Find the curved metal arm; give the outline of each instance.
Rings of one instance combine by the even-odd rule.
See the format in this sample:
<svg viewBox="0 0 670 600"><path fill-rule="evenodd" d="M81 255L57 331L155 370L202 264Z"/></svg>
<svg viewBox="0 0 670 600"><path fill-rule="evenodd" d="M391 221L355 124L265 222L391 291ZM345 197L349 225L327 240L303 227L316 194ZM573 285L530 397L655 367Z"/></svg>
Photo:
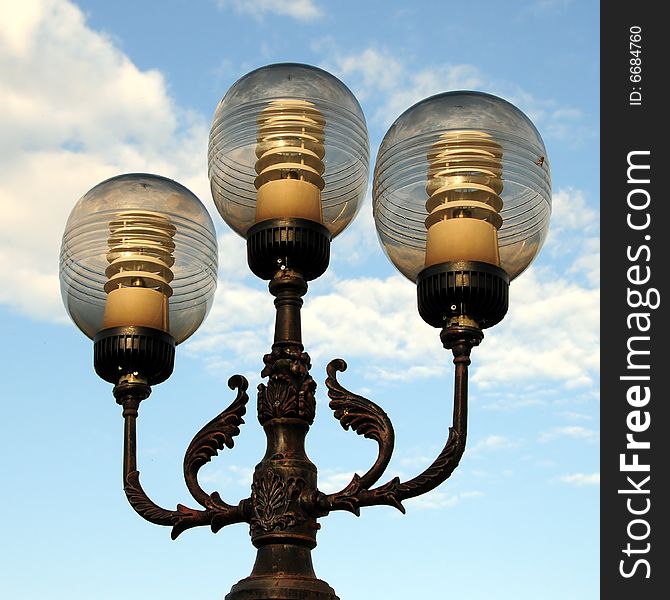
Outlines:
<svg viewBox="0 0 670 600"><path fill-rule="evenodd" d="M362 506L391 505L405 513L402 501L429 492L445 481L453 472L458 465L465 449L467 433L467 377L471 348L479 343L482 337L481 331L473 328L452 327L443 331L442 338L445 348L451 349L454 355L453 361L455 365L453 423L449 430L447 442L438 456L429 467L416 477L401 483L397 477L381 486L370 489L370 485L361 485L362 478L354 479L345 489L338 493L320 497L319 504L323 511L340 510L348 510L358 515ZM374 422L380 411L389 425L388 417L377 405L342 388L335 378L335 370L343 371L342 364L346 369L346 363L336 360L329 364L327 385L330 397L336 401L336 418L342 420L342 415L350 405L360 407L360 413L355 416L358 422L365 423ZM376 469L382 463L386 469L392 448L383 448L380 443L380 455L373 469L378 480ZM357 433L363 433L356 428Z"/></svg>
<svg viewBox="0 0 670 600"><path fill-rule="evenodd" d="M186 484L194 499L206 509L229 511L235 508L223 501L218 492L208 494L202 490L198 482L197 477L199 470L225 447L234 448L234 437L240 433L240 426L244 423L243 416L246 412L248 382L244 377L237 375L230 378L228 382L229 389L237 389L237 395L234 401L221 413L202 428L195 436L187 449L184 459L184 475Z"/></svg>
<svg viewBox="0 0 670 600"><path fill-rule="evenodd" d="M246 379L236 375L228 381L231 389L238 388L237 397L228 408L199 432L187 450L185 461L185 474L188 488L198 501L208 499L204 511L192 509L180 504L175 511L162 508L151 500L141 486L137 466L136 422L140 402L150 396L151 390L146 383L139 380L124 380L113 389L118 403L123 406L124 426L124 464L123 469L124 491L131 506L144 519L157 525L172 526L171 538L176 539L184 530L208 524L215 533L226 525L239 522L248 522L247 501L243 500L238 506L230 506L222 501L216 492L208 496L197 483L197 471L225 445L232 447L232 437L238 434L248 397L246 391L248 385Z"/></svg>
<svg viewBox="0 0 670 600"><path fill-rule="evenodd" d="M326 385L330 399L329 407L334 411L334 416L346 431L351 427L357 434L376 441L379 447L378 456L372 467L362 477L355 473L352 480L342 491L326 496L326 502L332 507L337 507L352 512L358 516L360 512L359 506L355 499L360 492L367 490L378 481L388 466L393 451L395 435L392 424L386 413L377 404L342 387L337 380L337 371L344 372L348 366L343 359L336 359L327 364L327 374Z"/></svg>

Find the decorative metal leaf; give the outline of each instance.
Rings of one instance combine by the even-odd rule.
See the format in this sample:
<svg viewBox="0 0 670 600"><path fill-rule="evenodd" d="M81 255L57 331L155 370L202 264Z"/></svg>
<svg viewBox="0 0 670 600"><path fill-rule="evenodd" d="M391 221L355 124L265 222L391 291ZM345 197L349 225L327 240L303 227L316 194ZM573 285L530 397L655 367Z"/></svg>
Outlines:
<svg viewBox="0 0 670 600"><path fill-rule="evenodd" d="M362 489L360 483L361 479L358 474L355 473L350 483L341 491L335 494L328 496L327 500L333 509L347 510L360 517L360 508L358 494Z"/></svg>
<svg viewBox="0 0 670 600"><path fill-rule="evenodd" d="M341 498L350 496L355 488L359 490L367 489L379 479L388 465L393 451L394 443L394 432L392 424L384 410L373 402L342 387L337 380L337 371L343 372L348 367L343 359L336 359L328 363L326 385L330 399L329 407L334 411L334 415L346 431L350 428L358 434L376 441L379 447L378 457L375 463L366 474L360 477L356 474L354 479L342 492L329 496Z"/></svg>
<svg viewBox="0 0 670 600"><path fill-rule="evenodd" d="M257 513L262 522L270 522L274 517L285 509L288 503L288 498L286 492L286 485L279 475L273 471L269 471L266 477L261 478L255 485L255 498L256 502L255 507Z"/></svg>
<svg viewBox="0 0 670 600"><path fill-rule="evenodd" d="M310 425L314 420L316 403L314 396L316 385L309 375L310 360L308 354L295 347L282 347L274 347L272 352L264 356L265 367L261 373L262 377L269 377L268 383L258 385L258 417L262 425L272 418L295 417L306 420Z"/></svg>
<svg viewBox="0 0 670 600"><path fill-rule="evenodd" d="M276 471L268 470L254 480L252 487L252 499L254 515L250 521L252 530L256 533L270 532L278 529L282 530L300 523L304 522L306 516L290 509L292 501L299 495L304 486L304 480L297 478L291 478L286 482Z"/></svg>
<svg viewBox="0 0 670 600"><path fill-rule="evenodd" d="M402 503L401 489L402 485L398 476L383 485L368 492L375 500L369 504L387 504L396 508L405 515L405 509Z"/></svg>
<svg viewBox="0 0 670 600"><path fill-rule="evenodd" d="M171 536L173 540L186 529L210 523L210 519L206 511L198 511L181 505L177 505L177 511L167 510L155 504L145 493L140 483L139 476L139 471L133 471L127 474L124 489L128 500L133 509L146 520L157 525L168 526L173 526Z"/></svg>
<svg viewBox="0 0 670 600"><path fill-rule="evenodd" d="M358 515L362 506L385 504L393 506L404 513L403 500L427 493L445 481L453 472L458 465L465 448L467 421L467 393L466 376L470 350L466 347L465 358L456 357L454 361L457 365L455 383L454 427L450 427L447 441L443 449L430 466L417 476L402 484L397 477L382 486L371 488L372 483L376 482L383 471L378 468L383 456L386 467L392 451L393 428L384 411L373 403L344 389L336 379L336 372L346 370L346 362L340 359L332 360L327 368L328 378L326 382L331 400L330 406L335 412L335 416L346 430L349 426L360 435L374 439L380 444L380 456L374 467L362 477L355 475L349 485L340 492L326 496L326 502L332 510L348 510ZM374 470L374 480L371 476Z"/></svg>
<svg viewBox="0 0 670 600"><path fill-rule="evenodd" d="M329 406L334 412L335 417L346 431L351 427L357 434L376 441L381 445L389 443L389 438L394 438L393 426L384 410L373 402L342 387L337 380L336 371L345 371L347 367L346 362L341 359L335 359L328 364L326 384L330 401Z"/></svg>
<svg viewBox="0 0 670 600"><path fill-rule="evenodd" d="M184 464L184 473L187 486L195 499L202 505L207 508L227 509L230 505L217 501L218 495L215 497L204 492L197 482L197 474L201 467L207 463L225 447L232 448L234 444L234 437L240 433L240 425L244 423L243 416L246 412L246 405L249 399L247 393L248 383L246 379L239 375L234 375L228 382L229 388L238 390L235 400L222 412L208 423L196 434L185 453Z"/></svg>
<svg viewBox="0 0 670 600"><path fill-rule="evenodd" d="M316 402L315 398L316 384L312 378L308 376L304 380L300 391L298 395L298 407L299 415L306 420L309 424L313 423L316 412Z"/></svg>
<svg viewBox="0 0 670 600"><path fill-rule="evenodd" d="M229 378L228 385L231 389L238 389L237 397L227 408L208 423L195 435L186 452L184 461L185 469L197 471L220 451L225 447L232 448L234 444L234 437L240 433L240 425L244 423L243 416L246 412L246 405L249 399L247 393L248 383L246 379L239 374Z"/></svg>
<svg viewBox="0 0 670 600"><path fill-rule="evenodd" d="M266 420L270 418L293 416L298 414L298 394L289 377L280 375L274 375L270 380L267 385L261 384L258 386L259 394L259 418Z"/></svg>

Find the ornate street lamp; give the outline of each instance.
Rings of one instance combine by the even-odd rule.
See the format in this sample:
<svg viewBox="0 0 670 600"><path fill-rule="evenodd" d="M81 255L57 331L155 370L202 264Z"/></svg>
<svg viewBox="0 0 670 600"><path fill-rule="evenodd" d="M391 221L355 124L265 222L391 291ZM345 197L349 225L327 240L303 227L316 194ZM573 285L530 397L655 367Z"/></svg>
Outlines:
<svg viewBox="0 0 670 600"><path fill-rule="evenodd" d="M346 228L360 208L369 177L368 135L361 107L343 83L321 69L297 64L278 64L253 71L231 86L216 110L209 143L209 172L214 202L227 224L246 239L249 266L258 277L268 281L276 309L274 341L261 374L268 381L258 386L258 418L267 436L266 454L255 469L250 497L230 505L216 492L205 492L198 482L198 470L225 447L232 447L246 410L248 381L236 374L228 383L237 393L231 405L201 429L187 448L183 468L187 488L202 508L164 509L153 503L141 487L136 462L135 424L140 402L172 372L175 346L195 332L210 308L216 283L217 255L213 224L200 200L176 182L152 175L125 175L105 181L84 195L74 208L65 231L61 254L61 287L67 310L80 329L94 341L94 366L100 377L112 383L125 420L124 489L131 506L149 522L172 527L173 539L188 528L207 525L215 532L232 523L248 522L257 556L251 575L234 585L226 600L302 598L316 600L336 600L334 589L315 576L311 561L319 519L338 509L358 514L364 506L391 505L404 512L402 501L431 491L449 477L458 464L465 447L467 416L467 371L471 349L483 339L482 330L499 322L507 311L509 281L524 270L538 252L547 233L551 202L549 166L541 138L529 119L505 100L476 92L450 92L421 101L398 118L382 141L374 173L373 208L378 235L388 257L404 275L417 283L418 311L425 321L441 330L442 344L453 352L455 367L453 423L444 449L424 472L404 483L396 478L378 486L393 451L395 430L380 406L345 389L336 379L347 363L337 358L328 365L326 383L332 411L342 426L377 442L379 455L369 470L335 494L319 492L316 469L305 453L305 436L315 416L315 384L309 372L310 360L302 344L300 312L308 284L327 270L331 240Z"/></svg>

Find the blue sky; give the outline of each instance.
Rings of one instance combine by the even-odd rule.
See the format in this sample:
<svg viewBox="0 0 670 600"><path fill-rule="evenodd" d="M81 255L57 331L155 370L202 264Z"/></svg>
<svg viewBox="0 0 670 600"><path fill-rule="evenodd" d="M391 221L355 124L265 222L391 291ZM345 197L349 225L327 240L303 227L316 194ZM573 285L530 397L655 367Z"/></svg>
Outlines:
<svg viewBox="0 0 670 600"><path fill-rule="evenodd" d="M265 286L247 271L243 240L226 228L211 200L206 170L207 135L215 105L234 81L256 67L286 60L324 67L344 81L359 99L368 123L373 159L386 129L407 107L429 95L455 89L476 89L505 97L529 115L543 136L552 168L554 209L549 239L533 266L512 283L510 312L473 353L469 446L459 468L445 486L407 504L407 516L385 506L365 510L359 519L345 512L323 519L314 558L317 575L330 583L343 600L451 595L476 600L592 599L598 596L599 476L599 3L572 0L484 1L459 4L445 1L203 0L130 1L0 0L0 145L0 326L3 332L2 506L4 515L0 596L19 599L183 598L194 589L202 598L220 598L252 569L254 555L245 525L229 527L214 535L206 528L188 531L173 543L167 530L144 522L127 505L121 486L122 417L109 388L92 370L91 344L67 319L58 290L58 252L65 221L76 200L98 182L119 173L145 171L173 178L196 192L210 210L219 234L220 278L215 304L201 330L179 348L175 374L142 405L139 423L139 464L145 489L161 506L194 505L182 481L181 460L194 433L233 399L225 381L236 372L249 377L251 390L260 382L261 358L271 345L273 307ZM350 363L342 384L380 403L395 423L397 448L387 475L408 478L420 472L442 448L451 414L452 364L435 331L416 314L414 287L388 264L375 237L369 195L355 223L333 243L331 269L310 287L304 310L304 339L318 385L317 419L308 439L308 453L319 469L321 489L335 492L374 461L375 444L342 430L328 410L323 381L328 360L340 356ZM251 409L234 449L223 453L202 471L202 486L233 503L249 495L251 473L264 452L264 437Z"/></svg>

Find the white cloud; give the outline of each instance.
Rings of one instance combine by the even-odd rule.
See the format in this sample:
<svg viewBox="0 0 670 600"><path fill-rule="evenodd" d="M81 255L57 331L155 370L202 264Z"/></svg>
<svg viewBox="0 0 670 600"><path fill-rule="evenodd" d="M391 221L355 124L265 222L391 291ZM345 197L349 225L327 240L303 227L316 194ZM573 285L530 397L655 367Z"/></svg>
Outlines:
<svg viewBox="0 0 670 600"><path fill-rule="evenodd" d="M552 206L551 229L553 233L571 230L585 231L592 234L597 231L598 223L598 213L588 205L586 197L583 191L575 188L563 188L554 192L552 196Z"/></svg>
<svg viewBox="0 0 670 600"><path fill-rule="evenodd" d="M509 399L497 398L498 409L539 404L545 401L536 397L533 392L539 381L553 381L565 388L587 390L595 386L599 365L599 291L564 278L548 268L541 270L531 269L511 284L510 310L502 323L487 332L483 343L473 350L472 383L492 389L522 381L526 387L515 390L514 407ZM416 287L398 274L386 278L362 277L340 279L331 273L319 283L318 293L307 293L303 310L303 329L308 351L315 362L340 357L357 361L356 372L378 381L406 381L421 378L440 378L450 367L450 362L439 342L438 331L423 322L416 311ZM212 313L197 340L188 346L192 352L221 356L233 350L248 358L250 364L257 364L259 355L266 351L273 317L271 298L261 287L227 281L225 291L220 291Z"/></svg>
<svg viewBox="0 0 670 600"><path fill-rule="evenodd" d="M411 506L414 509L434 510L437 509L452 508L466 500L482 497L486 494L476 490L464 492L456 494L434 490L424 495L409 499L404 502L407 507Z"/></svg>
<svg viewBox="0 0 670 600"><path fill-rule="evenodd" d="M219 278L224 284L226 280L231 280L235 281L243 278L249 275L249 270L247 264L245 240L235 233L230 230L218 236L219 263Z"/></svg>
<svg viewBox="0 0 670 600"><path fill-rule="evenodd" d="M371 190L368 188L368 194L364 199L356 217L343 233L336 238L331 256L331 266L330 271L336 271L341 263L349 267L361 264L374 255L381 255L382 251L377 236L372 211Z"/></svg>
<svg viewBox="0 0 670 600"><path fill-rule="evenodd" d="M404 467L414 469L424 469L434 461L434 456L428 456L422 453L418 454L414 454L402 457L398 460L398 464Z"/></svg>
<svg viewBox="0 0 670 600"><path fill-rule="evenodd" d="M119 173L143 171L164 174L192 188L200 196L207 188L205 165L206 129L201 120L174 107L162 75L156 71L140 71L107 37L88 28L80 8L65 0L35 0L5 3L10 14L0 21L0 120L2 159L0 174L0 277L16 285L1 287L0 301L23 313L54 321L65 318L59 295L57 267L60 239L67 217L76 200L98 182Z"/></svg>
<svg viewBox="0 0 670 600"><path fill-rule="evenodd" d="M575 107L559 105L554 99L536 97L512 83L500 80L486 73L476 65L464 63L456 64L437 64L426 66L417 66L401 59L385 48L369 47L358 52L342 53L332 42L322 41L316 46L331 57L323 66L347 82L364 106L368 103L377 107L367 115L377 125L387 127L407 109L422 99L442 92L458 90L479 90L497 95L518 106L538 127L545 137L572 143L584 139L595 139L598 131L585 123L584 115Z"/></svg>
<svg viewBox="0 0 670 600"><path fill-rule="evenodd" d="M497 435L490 435L485 438L475 443L469 452L479 452L483 450L496 450L515 447L519 443L514 442L503 436Z"/></svg>
<svg viewBox="0 0 670 600"><path fill-rule="evenodd" d="M345 472L329 470L327 469L319 473L318 486L319 490L326 494L330 494L338 492L344 489L352 480L354 473L349 471Z"/></svg>
<svg viewBox="0 0 670 600"><path fill-rule="evenodd" d="M567 484L581 487L585 486L600 485L600 473L585 474L583 473L575 473L560 477L560 481Z"/></svg>
<svg viewBox="0 0 670 600"><path fill-rule="evenodd" d="M322 10L311 0L218 0L219 7L223 8L232 7L236 12L249 15L256 18L261 18L267 14L272 14L289 17L302 21L310 21L322 16Z"/></svg>
<svg viewBox="0 0 670 600"><path fill-rule="evenodd" d="M536 0L528 6L526 10L531 15L538 17L547 17L556 15L569 7L575 0Z"/></svg>
<svg viewBox="0 0 670 600"><path fill-rule="evenodd" d="M372 119L381 125L388 126L406 109L422 99L444 91L456 89L474 89L483 87L482 76L478 68L469 64L442 65L421 69L411 69L388 51L374 48L368 48L358 53L343 55L334 50L335 58L326 68L345 80L352 82L352 90L361 101L372 100L380 103L380 107L371 115Z"/></svg>
<svg viewBox="0 0 670 600"><path fill-rule="evenodd" d="M563 437L588 441L595 441L598 439L599 435L597 431L581 426L566 426L562 427L558 427L546 432L543 432L539 437L539 441L546 442Z"/></svg>
<svg viewBox="0 0 670 600"><path fill-rule="evenodd" d="M101 180L124 171L160 172L188 186L211 207L204 160L207 137L204 121L175 107L160 72L139 70L107 37L88 28L80 9L65 0L12 3L13 19L0 22L0 122L4 160L0 169L0 277L17 285L0 288L0 301L30 316L54 320L65 319L59 295L56 259L66 218L76 199ZM473 353L473 383L488 386L547 378L571 386L592 386L598 367L598 313L596 216L579 190L567 189L556 194L555 226L548 248L560 248L564 238L571 235L571 270L587 275L588 286L548 268L530 270L512 284L510 313ZM340 267L362 265L373 253L380 255L368 206L334 245L333 269L312 286L305 300L303 323L307 348L314 360L338 356L366 361L362 371L374 379L403 380L441 376L451 365L440 345L437 331L422 322L416 310L415 286L399 275L387 277L341 277ZM228 231L220 236L220 283L212 314L184 350L227 372L256 372L260 356L268 350L274 311L264 284L247 274L244 241ZM388 52L370 49L356 55L334 56L335 70L354 78L362 94L376 95L382 120L387 120L418 98L451 87L478 87L486 78L471 64L412 70ZM237 367L228 362L235 355Z"/></svg>
<svg viewBox="0 0 670 600"><path fill-rule="evenodd" d="M2 3L3 20L0 24L0 38L3 44L17 55L22 55L29 51L30 44L40 20L41 7L42 3L38 0L27 0L20 2L13 2L10 0Z"/></svg>
<svg viewBox="0 0 670 600"><path fill-rule="evenodd" d="M492 386L523 379L530 386L538 379L548 379L562 382L566 387L575 388L593 385L599 366L599 291L579 285L549 270L539 271L531 268L510 285L510 310L503 321L488 333L480 347L473 351L473 363L476 358L473 382L486 386Z"/></svg>
<svg viewBox="0 0 670 600"><path fill-rule="evenodd" d="M551 253L553 257L563 262L572 261L566 272L584 276L591 287L598 287L600 280L600 249L598 212L590 206L585 193L581 190L570 187L560 189L554 192L552 198L552 214L549 235L545 245L545 251Z"/></svg>
<svg viewBox="0 0 670 600"><path fill-rule="evenodd" d="M207 319L197 334L180 348L186 353L204 357L210 370L219 373L226 379L233 373L251 374L250 381L255 381L258 376L260 358L269 351L269 342L271 338L274 309L271 298L267 292L242 282L224 279L218 286L213 307Z"/></svg>
<svg viewBox="0 0 670 600"><path fill-rule="evenodd" d="M488 410L501 411L509 411L523 409L530 407L539 407L547 404L547 399L538 397L537 391L530 385L526 389L522 390L516 388L492 389L487 390L486 402L482 407Z"/></svg>
<svg viewBox="0 0 670 600"><path fill-rule="evenodd" d="M222 469L214 470L209 464L204 467L199 479L203 486L210 489L219 486L222 490L224 487L237 486L247 488L251 486L254 470L253 468L234 465L230 465Z"/></svg>
<svg viewBox="0 0 670 600"><path fill-rule="evenodd" d="M353 357L373 357L377 359L391 358L405 362L422 353L426 336L436 333L427 326L416 328L422 324L416 313L415 287L399 276L392 276L383 280L365 277L333 281L329 292L306 299L303 321L305 337L311 340L311 354L316 357L332 357L346 349L347 355ZM407 335L410 330L416 335Z"/></svg>
<svg viewBox="0 0 670 600"><path fill-rule="evenodd" d="M566 412L562 412L559 416L575 421L588 421L594 418L590 415L580 413L576 412L568 411Z"/></svg>

